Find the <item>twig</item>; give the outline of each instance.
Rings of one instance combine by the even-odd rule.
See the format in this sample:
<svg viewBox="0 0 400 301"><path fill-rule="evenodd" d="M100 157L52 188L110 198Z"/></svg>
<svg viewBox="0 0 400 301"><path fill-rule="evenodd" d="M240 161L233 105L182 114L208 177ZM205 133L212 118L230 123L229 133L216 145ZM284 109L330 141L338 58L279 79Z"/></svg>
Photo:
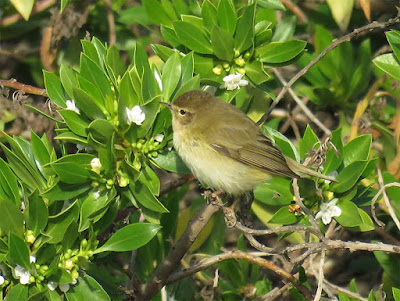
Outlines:
<svg viewBox="0 0 400 301"><path fill-rule="evenodd" d="M303 203L301 200L299 191L298 180L295 178L293 181L293 188L296 201L296 202L300 207L304 213L308 215L311 225L317 230L319 230L318 224L317 224L315 219L314 218L314 217L310 211Z"/></svg>
<svg viewBox="0 0 400 301"><path fill-rule="evenodd" d="M391 205L385 189L382 192L384 202L391 217L399 230L400 230L400 223ZM380 170L379 166L377 166L378 182L381 188L385 186L384 183L381 170Z"/></svg>
<svg viewBox="0 0 400 301"><path fill-rule="evenodd" d="M325 257L326 253L324 249L323 251L322 249L321 254L319 267L317 281L318 279L318 284L316 293L314 297L314 301L319 301L321 297L323 285L324 275L324 271L323 269L325 261Z"/></svg>
<svg viewBox="0 0 400 301"><path fill-rule="evenodd" d="M331 135L331 131L319 120L294 92L289 86L288 90L290 94L295 101L296 103L311 121L317 125L325 134L329 136ZM281 74L278 70L278 69L274 68L273 71L283 85L284 86L286 87L287 83Z"/></svg>
<svg viewBox="0 0 400 301"><path fill-rule="evenodd" d="M363 297L359 294L351 291L349 290L336 285L330 282L325 279L323 281L325 285L326 285L337 291L338 291L342 292L352 298L355 298L362 301L367 301L369 300Z"/></svg>
<svg viewBox="0 0 400 301"><path fill-rule="evenodd" d="M392 187L400 187L400 183L394 182L393 182L382 186L378 192L371 201L371 210L372 216L375 222L380 226L384 226L384 223L379 220L376 216L375 211L375 204L380 195L385 191L385 189ZM379 171L379 168L378 169Z"/></svg>
<svg viewBox="0 0 400 301"><path fill-rule="evenodd" d="M232 259L240 259L245 260L266 268L272 271L293 284L300 293L309 300L312 300L311 294L309 290L304 286L291 274L275 264L263 258L241 251L232 251L221 254L205 259L198 263L187 269L177 273L168 278L167 283L171 283L178 280L193 274L199 271L204 270L213 265L225 260Z"/></svg>
<svg viewBox="0 0 400 301"><path fill-rule="evenodd" d="M281 0L282 4L292 11L298 18L302 23L308 23L308 18L300 8L290 0Z"/></svg>
<svg viewBox="0 0 400 301"><path fill-rule="evenodd" d="M0 80L0 85L2 85L6 87L9 87L14 89L24 91L22 92L26 93L48 97L48 96L45 89L38 88L30 85L23 84L18 82L14 79L9 79L11 80Z"/></svg>
<svg viewBox="0 0 400 301"><path fill-rule="evenodd" d="M192 174L188 174L181 177L174 181L166 183L166 184L161 187L160 192L160 196L164 195L169 192L185 184L186 183L191 181L195 179L195 178Z"/></svg>
<svg viewBox="0 0 400 301"><path fill-rule="evenodd" d="M158 266L148 281L143 285L138 297L134 300L139 301L150 300L166 283L167 278L174 270L195 240L198 235L208 222L211 217L219 210L219 207L211 204L205 204L198 212L194 218L190 222L181 236L174 246L173 245L169 253L163 261Z"/></svg>
<svg viewBox="0 0 400 301"><path fill-rule="evenodd" d="M112 5L110 0L105 0L105 5L107 13L107 18L109 29L109 43L110 45L114 45L116 42L116 38L115 21L112 9Z"/></svg>
<svg viewBox="0 0 400 301"><path fill-rule="evenodd" d="M400 16L390 19L386 22L379 23L377 22L373 22L364 26L354 30L350 33L334 40L330 45L326 48L313 60L306 66L302 69L285 85L279 94L276 99L271 105L268 110L260 119L256 124L261 124L266 121L267 118L270 113L276 106L283 97L288 91L291 86L301 77L308 72L311 67L312 67L324 57L329 52L337 47L341 44L349 41L361 34L376 29L383 29L390 26L400 22Z"/></svg>

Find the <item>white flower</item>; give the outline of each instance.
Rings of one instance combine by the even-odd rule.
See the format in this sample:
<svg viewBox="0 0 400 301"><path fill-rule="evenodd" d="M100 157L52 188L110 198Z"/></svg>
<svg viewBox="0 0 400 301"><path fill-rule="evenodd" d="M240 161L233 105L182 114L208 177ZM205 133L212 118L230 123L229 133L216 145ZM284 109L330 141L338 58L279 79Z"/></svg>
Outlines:
<svg viewBox="0 0 400 301"><path fill-rule="evenodd" d="M133 109L126 108L127 121L129 125L130 124L134 123L138 125L141 125L145 119L145 114L142 110L140 106L137 105L132 108Z"/></svg>
<svg viewBox="0 0 400 301"><path fill-rule="evenodd" d="M1 275L0 276L0 285L2 285L5 281L4 277Z"/></svg>
<svg viewBox="0 0 400 301"><path fill-rule="evenodd" d="M78 114L80 114L80 112L78 108L76 106L74 100L67 100L66 103L66 109L69 110L76 112Z"/></svg>
<svg viewBox="0 0 400 301"><path fill-rule="evenodd" d="M154 76L157 82L160 89L161 92L163 89L162 81L158 72L156 71L158 70L154 70Z"/></svg>
<svg viewBox="0 0 400 301"><path fill-rule="evenodd" d="M327 225L331 222L333 217L337 217L341 215L342 211L341 210L336 204L338 202L338 198L333 199L327 203L322 203L320 207L320 211L315 215L316 219L318 219L322 218L322 222L326 225Z"/></svg>
<svg viewBox="0 0 400 301"><path fill-rule="evenodd" d="M48 287L50 291L54 291L58 286L58 283L51 281L50 280L47 284L47 288Z"/></svg>
<svg viewBox="0 0 400 301"><path fill-rule="evenodd" d="M89 152L94 149L93 148L93 147L86 145L80 144L76 144L76 146L79 151L84 151Z"/></svg>
<svg viewBox="0 0 400 301"><path fill-rule="evenodd" d="M102 165L99 159L100 158L93 158L90 163L92 171L97 172L95 173L99 174L102 167Z"/></svg>
<svg viewBox="0 0 400 301"><path fill-rule="evenodd" d="M36 257L34 255L30 255L29 257L30 263L36 263Z"/></svg>
<svg viewBox="0 0 400 301"><path fill-rule="evenodd" d="M70 286L67 282L66 284L59 284L59 287L62 292L67 292L69 290Z"/></svg>
<svg viewBox="0 0 400 301"><path fill-rule="evenodd" d="M28 283L31 275L29 271L22 267L18 265L17 265L14 270L15 277L20 279L20 283L24 285Z"/></svg>
<svg viewBox="0 0 400 301"><path fill-rule="evenodd" d="M162 134L157 134L154 138L154 140L160 143L163 141L164 137L164 135Z"/></svg>
<svg viewBox="0 0 400 301"><path fill-rule="evenodd" d="M100 196L100 191L98 190L94 192L93 193L93 197L97 200Z"/></svg>
<svg viewBox="0 0 400 301"><path fill-rule="evenodd" d="M336 179L337 175L338 177L338 172L336 171L334 171L330 173L326 176L332 177L330 178ZM326 179L325 178L324 183L330 184L331 182L331 181Z"/></svg>
<svg viewBox="0 0 400 301"><path fill-rule="evenodd" d="M228 75L223 78L224 84L220 86L221 89L226 88L227 90L231 90L240 89L241 86L245 86L249 83L247 82L249 81L242 79L243 75L237 72L236 74L232 74Z"/></svg>

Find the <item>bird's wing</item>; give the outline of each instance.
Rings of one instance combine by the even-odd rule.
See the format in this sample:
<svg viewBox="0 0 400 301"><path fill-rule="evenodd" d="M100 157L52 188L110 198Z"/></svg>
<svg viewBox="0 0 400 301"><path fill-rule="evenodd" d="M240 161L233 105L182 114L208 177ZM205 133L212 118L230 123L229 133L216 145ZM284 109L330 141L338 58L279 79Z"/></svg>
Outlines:
<svg viewBox="0 0 400 301"><path fill-rule="evenodd" d="M274 174L292 177L299 177L288 166L286 161L279 149L275 147L270 139L262 134L258 127L250 128L254 131L249 132L242 127L241 128L229 127L228 125L218 130L218 133L210 133L206 138L212 148L219 153L226 156L243 163L266 171Z"/></svg>

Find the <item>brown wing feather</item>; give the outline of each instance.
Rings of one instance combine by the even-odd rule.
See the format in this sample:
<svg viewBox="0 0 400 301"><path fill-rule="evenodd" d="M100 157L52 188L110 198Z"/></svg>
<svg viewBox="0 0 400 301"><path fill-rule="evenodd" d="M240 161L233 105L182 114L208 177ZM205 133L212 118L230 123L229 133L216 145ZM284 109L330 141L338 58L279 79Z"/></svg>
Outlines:
<svg viewBox="0 0 400 301"><path fill-rule="evenodd" d="M263 135L255 125L256 133L246 133L241 129L229 128L225 128L219 133L218 137L225 137L225 139L210 139L212 137L208 137L207 141L209 141L212 148L221 154L248 165L255 167L274 174L292 177L299 177L288 167L287 163L279 149L276 148L272 143L270 139ZM215 138L218 135L211 135Z"/></svg>

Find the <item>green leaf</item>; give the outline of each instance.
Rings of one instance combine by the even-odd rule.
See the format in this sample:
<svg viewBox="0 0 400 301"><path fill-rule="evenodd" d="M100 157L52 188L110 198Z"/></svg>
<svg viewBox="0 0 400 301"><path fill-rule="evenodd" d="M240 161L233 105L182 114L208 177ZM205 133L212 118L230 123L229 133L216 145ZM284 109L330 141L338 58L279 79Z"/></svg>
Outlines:
<svg viewBox="0 0 400 301"><path fill-rule="evenodd" d="M66 232L72 222L78 220L79 213L79 209L76 201L66 209L60 213L54 216L49 217L48 221L48 225L44 234L48 236L52 238L46 243L57 244L63 241Z"/></svg>
<svg viewBox="0 0 400 301"><path fill-rule="evenodd" d="M35 191L29 198L29 204L27 210L29 215L27 222L28 228L34 232L34 236L37 237L45 227L47 225L48 217L48 209L42 198Z"/></svg>
<svg viewBox="0 0 400 301"><path fill-rule="evenodd" d="M95 120L91 123L90 124L88 128L88 133L91 133L94 139L104 144L105 144L111 139L113 135L116 131L112 124L107 120L103 119L99 119Z"/></svg>
<svg viewBox="0 0 400 301"><path fill-rule="evenodd" d="M332 135L331 142L334 144L335 148L328 149L324 166L324 174L328 174L338 169L342 162L342 158L341 154L343 146L342 143L341 132L341 128L339 128L333 131L332 130ZM336 153L338 152L339 154Z"/></svg>
<svg viewBox="0 0 400 301"><path fill-rule="evenodd" d="M203 32L194 25L186 22L180 21L173 22L173 26L179 39L182 44L198 53L205 54L214 54L209 40L204 36Z"/></svg>
<svg viewBox="0 0 400 301"><path fill-rule="evenodd" d="M184 84L180 87L178 91L175 93L174 98L175 99L181 95L187 92L200 89L200 75L196 75L190 79Z"/></svg>
<svg viewBox="0 0 400 301"><path fill-rule="evenodd" d="M142 166L141 173L138 180L146 185L153 194L154 195L159 195L160 189L160 181L156 173L146 164Z"/></svg>
<svg viewBox="0 0 400 301"><path fill-rule="evenodd" d="M171 46L175 48L179 47L182 43L179 39L175 31L171 28L164 25L163 26L162 24L160 29L163 37Z"/></svg>
<svg viewBox="0 0 400 301"><path fill-rule="evenodd" d="M254 40L254 25L255 7L255 3L246 7L245 8L242 16L238 19L237 26L235 36L235 43L234 48L241 53L246 50L250 48L253 44Z"/></svg>
<svg viewBox="0 0 400 301"><path fill-rule="evenodd" d="M306 46L307 42L300 40L291 40L284 42L272 42L260 47L256 49L256 55L259 56L261 62L268 63L281 63L286 62L294 58L302 52Z"/></svg>
<svg viewBox="0 0 400 301"><path fill-rule="evenodd" d="M387 39L390 45L397 60L400 60L400 32L396 30L393 30L385 32Z"/></svg>
<svg viewBox="0 0 400 301"><path fill-rule="evenodd" d="M139 181L133 182L135 183L130 182L129 187L136 201L145 207L153 211L164 213L169 212L161 202L156 198L145 184Z"/></svg>
<svg viewBox="0 0 400 301"><path fill-rule="evenodd" d="M297 19L295 15L284 18L276 25L274 34L272 38L273 43L274 42L282 42L290 40L295 32L297 20Z"/></svg>
<svg viewBox="0 0 400 301"><path fill-rule="evenodd" d="M61 200L72 199L81 194L82 194L91 188L90 183L77 184L67 184L62 182L58 182L42 194L43 196L44 197L52 201L57 201Z"/></svg>
<svg viewBox="0 0 400 301"><path fill-rule="evenodd" d="M396 288L393 287L392 290L393 296L395 301L400 301L400 289Z"/></svg>
<svg viewBox="0 0 400 301"><path fill-rule="evenodd" d="M11 170L7 163L2 159L0 157L0 198L3 199L7 199L11 201L15 204L18 204L20 196L19 195L19 191L17 181L17 179L15 175Z"/></svg>
<svg viewBox="0 0 400 301"><path fill-rule="evenodd" d="M223 0L219 2L217 10L217 17L219 26L226 30L232 37L234 33L236 28L236 24L237 20L236 13L233 2L230 0Z"/></svg>
<svg viewBox="0 0 400 301"><path fill-rule="evenodd" d="M118 22L125 24L133 25L137 24L146 25L144 26L150 25L150 20L145 8L142 4L137 6L131 7L120 11L119 14Z"/></svg>
<svg viewBox="0 0 400 301"><path fill-rule="evenodd" d="M81 144L86 146L87 142L87 139L84 138L76 135L73 133L69 131L68 132L64 132L59 134L54 138L57 140L63 140L76 144Z"/></svg>
<svg viewBox="0 0 400 301"><path fill-rule="evenodd" d="M87 40L81 40L82 47L83 49L83 53L91 60L97 65L101 67L102 71L104 71L104 66L102 61L99 56L96 48L94 44Z"/></svg>
<svg viewBox="0 0 400 301"><path fill-rule="evenodd" d="M77 107L79 108L80 112L82 112L91 119L104 119L106 118L101 108L99 107L94 98L83 90L77 87L73 88L73 94L75 101Z"/></svg>
<svg viewBox="0 0 400 301"><path fill-rule="evenodd" d="M214 26L214 25L218 25L217 13L217 9L216 8L209 0L205 0L202 5L202 9L201 13L202 13L204 27L210 32Z"/></svg>
<svg viewBox="0 0 400 301"><path fill-rule="evenodd" d="M361 161L366 160L368 159L372 141L372 139L371 135L361 135L352 140L343 147L343 155L342 153L343 161L344 165L347 166L352 163L356 161Z"/></svg>
<svg viewBox="0 0 400 301"><path fill-rule="evenodd" d="M0 212L2 213L2 217L0 220L0 228L4 234L9 232L14 233L19 236L23 237L24 230L23 232L24 225L23 227L24 220L23 216L19 208L14 203L7 199L0 199Z"/></svg>
<svg viewBox="0 0 400 301"><path fill-rule="evenodd" d="M340 193L342 193L350 189L355 185L362 174L364 170L368 163L368 161L355 161L344 168L338 175L336 179L338 183L335 183L333 187L333 191Z"/></svg>
<svg viewBox="0 0 400 301"><path fill-rule="evenodd" d="M67 107L66 106L66 99L61 83L60 79L54 74L43 70L43 73L46 90L49 97L55 104L63 108Z"/></svg>
<svg viewBox="0 0 400 301"><path fill-rule="evenodd" d="M257 3L259 6L267 9L274 10L279 10L284 11L286 10L284 5L282 4L280 0L259 0Z"/></svg>
<svg viewBox="0 0 400 301"><path fill-rule="evenodd" d="M157 166L162 169L163 169L179 174L188 174L192 173L190 171L183 162L181 158L178 155L176 151L169 151L167 152L161 152L158 156L157 158L152 158L152 162Z"/></svg>
<svg viewBox="0 0 400 301"><path fill-rule="evenodd" d="M111 47L107 50L106 61L106 62L115 75L116 79L124 74L126 68L125 67L124 63L121 58L118 49L114 46L116 45L111 45Z"/></svg>
<svg viewBox="0 0 400 301"><path fill-rule="evenodd" d="M290 190L291 186L291 180L287 178L273 177L271 180L258 186L254 190L254 198L262 203L275 206L289 205L293 200L293 195Z"/></svg>
<svg viewBox="0 0 400 301"><path fill-rule="evenodd" d="M28 287L27 285L23 285L19 283L17 284L11 288L7 295L7 296L4 301L26 300L28 299Z"/></svg>
<svg viewBox="0 0 400 301"><path fill-rule="evenodd" d="M67 125L70 129L71 131L80 136L87 137L86 129L89 125L86 121L75 112L70 110L58 110L59 113L63 118Z"/></svg>
<svg viewBox="0 0 400 301"><path fill-rule="evenodd" d="M81 56L80 67L81 65L80 75L90 82L94 84L99 91L102 97L102 102L105 103L108 95L109 98L113 98L113 94L111 90L110 84L103 70L93 61L86 55L82 53Z"/></svg>
<svg viewBox="0 0 400 301"><path fill-rule="evenodd" d="M374 59L373 58L373 62L378 68L387 73L393 77L398 80L400 80L400 66L399 62L396 58L393 53L387 53L389 54L384 54L379 56Z"/></svg>
<svg viewBox="0 0 400 301"><path fill-rule="evenodd" d="M78 283L72 286L65 294L68 301L83 301L88 299L98 301L110 301L111 299L106 292L98 282L93 278L88 275L85 275L78 278Z"/></svg>
<svg viewBox="0 0 400 301"><path fill-rule="evenodd" d="M181 59L181 75L182 73L181 80L181 85L183 85L191 79L193 78L194 66L194 59L193 52L191 52L185 56Z"/></svg>
<svg viewBox="0 0 400 301"><path fill-rule="evenodd" d="M163 72L161 78L163 90L162 92L164 97L164 102L169 102L170 98L175 90L179 82L181 75L181 59L179 54L176 52L171 56L169 58L163 68Z"/></svg>
<svg viewBox="0 0 400 301"><path fill-rule="evenodd" d="M27 21L28 21L33 8L34 2L34 0L10 0L10 1L18 12L22 15L26 22Z"/></svg>
<svg viewBox="0 0 400 301"><path fill-rule="evenodd" d="M168 47L158 44L152 44L151 46L153 50L160 59L165 62L168 58L176 52L176 51ZM176 35L174 31L171 28L170 30ZM172 45L173 44L169 43L170 44Z"/></svg>
<svg viewBox="0 0 400 301"><path fill-rule="evenodd" d="M211 32L211 46L214 52L214 53L220 60L231 61L234 55L234 41L232 37L232 35L222 28L218 26L214 26Z"/></svg>
<svg viewBox="0 0 400 301"><path fill-rule="evenodd" d="M259 85L271 79L272 77L264 71L264 69L263 65L260 61L256 60L252 61L254 62L248 63L245 66L246 75L254 85Z"/></svg>
<svg viewBox="0 0 400 301"><path fill-rule="evenodd" d="M13 233L10 233L9 240L9 251L8 255L11 262L15 265L15 264L19 265L27 270L31 271L31 266L29 256L29 252L28 247L23 239Z"/></svg>
<svg viewBox="0 0 400 301"><path fill-rule="evenodd" d="M59 176L62 181L68 184L79 184L88 181L91 175L89 171L85 168L78 164L70 162L55 162L51 164L51 165L55 172Z"/></svg>
<svg viewBox="0 0 400 301"><path fill-rule="evenodd" d="M32 131L31 130L32 149L34 157L36 161L36 165L38 165L38 162L41 170L41 166L42 166L50 162L50 155L46 147L41 139Z"/></svg>
<svg viewBox="0 0 400 301"><path fill-rule="evenodd" d="M361 225L363 222L359 212L359 209L353 202L349 201L341 200L337 203L337 205L341 210L342 211L340 216L336 217L335 218L338 223L344 227L355 227Z"/></svg>
<svg viewBox="0 0 400 301"><path fill-rule="evenodd" d="M161 228L161 226L148 223L136 223L124 227L119 230L113 235L108 240L103 246L94 251L95 254L107 251L121 252L134 250L148 243L157 233Z"/></svg>
<svg viewBox="0 0 400 301"><path fill-rule="evenodd" d="M289 210L289 206L283 206L275 213L269 221L269 223L272 223L282 225L286 225L295 223L301 218L290 212Z"/></svg>
<svg viewBox="0 0 400 301"><path fill-rule="evenodd" d="M153 23L157 25L164 24L168 26L172 25L171 24L171 20L170 18L164 9L164 7L158 1L154 0L142 0L142 2L145 8L149 18Z"/></svg>
<svg viewBox="0 0 400 301"><path fill-rule="evenodd" d="M303 159L309 154L310 150L314 148L318 148L319 144L319 140L317 136L313 131L309 125L308 124L305 132L303 138L299 140L299 147L300 157Z"/></svg>

